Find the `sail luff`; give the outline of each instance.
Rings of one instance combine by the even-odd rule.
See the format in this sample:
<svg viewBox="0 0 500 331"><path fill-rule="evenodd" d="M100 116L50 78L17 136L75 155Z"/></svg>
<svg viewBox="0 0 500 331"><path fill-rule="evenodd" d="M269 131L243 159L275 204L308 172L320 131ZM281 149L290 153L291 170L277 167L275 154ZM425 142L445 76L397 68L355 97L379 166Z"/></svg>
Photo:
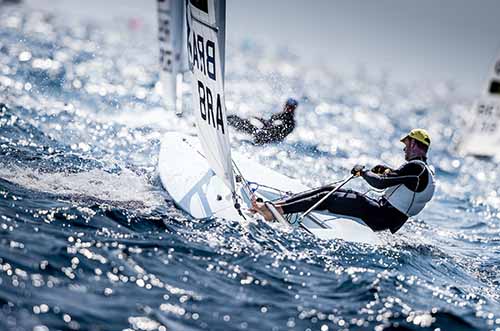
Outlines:
<svg viewBox="0 0 500 331"><path fill-rule="evenodd" d="M222 60L221 63L221 68L223 87L225 80L225 46L226 34L225 30L226 24L226 0L216 0L216 16L218 28L219 28L218 33L219 39L223 41L219 44L220 52L220 56Z"/></svg>

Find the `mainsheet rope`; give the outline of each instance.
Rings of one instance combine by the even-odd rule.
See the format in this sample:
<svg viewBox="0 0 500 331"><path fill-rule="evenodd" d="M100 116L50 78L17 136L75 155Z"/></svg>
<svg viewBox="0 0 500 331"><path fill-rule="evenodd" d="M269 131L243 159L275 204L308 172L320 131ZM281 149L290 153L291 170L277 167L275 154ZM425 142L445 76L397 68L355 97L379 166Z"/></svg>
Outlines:
<svg viewBox="0 0 500 331"><path fill-rule="evenodd" d="M324 187L332 186L341 182L345 180L344 179L332 182L326 185L322 186L318 188L313 188L303 191L295 193L288 191L284 191L274 187L259 183L259 182L247 180L242 174L234 160L233 159L233 164L237 173L237 175L243 184L246 188L248 192L246 193L252 194L258 191L260 187L266 188L278 192L281 196L281 197L270 201L275 201L281 199L286 196L291 197L313 191L318 189ZM252 189L251 185L255 185L256 187Z"/></svg>

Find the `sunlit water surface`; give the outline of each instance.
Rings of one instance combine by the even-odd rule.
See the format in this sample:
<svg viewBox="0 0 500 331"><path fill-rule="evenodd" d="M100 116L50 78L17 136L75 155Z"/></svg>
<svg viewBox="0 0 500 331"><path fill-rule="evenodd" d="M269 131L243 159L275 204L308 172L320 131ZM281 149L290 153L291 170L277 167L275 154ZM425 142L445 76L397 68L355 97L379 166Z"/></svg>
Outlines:
<svg viewBox="0 0 500 331"><path fill-rule="evenodd" d="M158 178L157 160L162 134L168 131L194 132L189 89L186 84L183 119L163 110L157 87L156 24L124 19L93 23L15 6L0 8L0 234L0 330L288 330L500 330L500 190L497 184L500 172L495 162L462 157L454 152L469 104L459 99L450 84L396 84L389 78L369 74L343 78L327 67L302 67L300 59L287 51L245 40L227 47L226 103L229 111L243 115L271 114L289 95L299 98L301 105L297 112L298 127L283 144L264 147L253 146L244 135L232 135L232 147L265 165L314 186L344 178L356 162L373 166L381 161L396 166L404 160L399 137L412 127L427 127L434 139L431 154L439 182L435 198L421 214L407 223L397 235L380 234L385 244L377 247L338 241L321 241L303 232L286 233L262 222L243 223L222 219L194 220L173 205ZM369 187L359 179L350 186L367 192Z"/></svg>

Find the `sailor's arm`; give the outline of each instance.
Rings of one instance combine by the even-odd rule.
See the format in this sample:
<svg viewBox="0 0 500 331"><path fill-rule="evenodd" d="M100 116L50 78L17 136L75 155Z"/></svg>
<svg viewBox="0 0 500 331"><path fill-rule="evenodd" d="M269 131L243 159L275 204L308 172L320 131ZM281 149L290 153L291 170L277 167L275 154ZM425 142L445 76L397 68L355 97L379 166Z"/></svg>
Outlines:
<svg viewBox="0 0 500 331"><path fill-rule="evenodd" d="M368 184L375 188L380 189L385 189L392 186L403 184L415 185L417 178L414 176L406 176L388 177L388 175L382 175L376 174L371 171L367 171L362 174L362 178L366 180Z"/></svg>
<svg viewBox="0 0 500 331"><path fill-rule="evenodd" d="M422 171L412 165L404 165L400 168L395 170L385 172L384 174L380 174L376 173L371 170L367 170L363 168L363 170L359 171L359 175L365 179L369 185L375 188L380 189L385 189L392 186L403 184L412 189L416 190L419 180L419 175Z"/></svg>
<svg viewBox="0 0 500 331"><path fill-rule="evenodd" d="M261 122L265 121L263 118L255 116L251 116L247 119L254 122L259 122L263 123Z"/></svg>
<svg viewBox="0 0 500 331"><path fill-rule="evenodd" d="M250 116L252 117L249 117L248 121L254 126L258 129L262 129L263 127L267 126L267 120L263 118L254 116Z"/></svg>

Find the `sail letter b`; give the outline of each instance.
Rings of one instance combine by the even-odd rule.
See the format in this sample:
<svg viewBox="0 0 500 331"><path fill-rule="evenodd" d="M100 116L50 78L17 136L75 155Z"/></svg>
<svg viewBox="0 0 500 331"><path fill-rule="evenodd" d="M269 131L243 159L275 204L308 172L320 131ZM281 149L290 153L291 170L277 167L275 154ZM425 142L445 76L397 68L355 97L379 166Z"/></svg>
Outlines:
<svg viewBox="0 0 500 331"><path fill-rule="evenodd" d="M207 40L206 49L206 53L207 65L206 65L209 78L213 79L215 82L216 78L215 59L215 44L212 40Z"/></svg>
<svg viewBox="0 0 500 331"><path fill-rule="evenodd" d="M198 87L199 101L200 113L201 117L205 120L207 119L206 113L205 98L205 91L203 83L200 81L198 81Z"/></svg>

